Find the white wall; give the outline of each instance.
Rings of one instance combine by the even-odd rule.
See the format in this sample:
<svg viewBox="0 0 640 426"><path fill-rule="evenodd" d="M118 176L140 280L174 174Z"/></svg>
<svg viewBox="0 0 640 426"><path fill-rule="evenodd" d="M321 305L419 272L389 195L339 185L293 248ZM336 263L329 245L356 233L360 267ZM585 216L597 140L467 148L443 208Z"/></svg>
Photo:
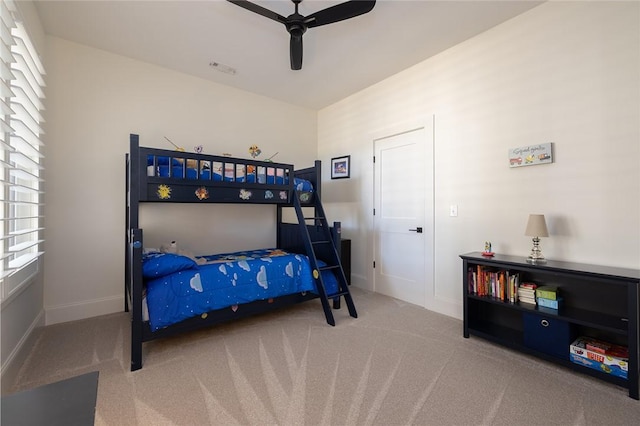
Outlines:
<svg viewBox="0 0 640 426"><path fill-rule="evenodd" d="M324 186L323 199L328 213L343 220L343 236L352 238L353 277L355 285L372 288L372 238L373 148L371 135L400 123L425 120L435 113L435 271L434 290L429 308L450 315L461 317L462 277L460 254L484 249L484 241L492 240L494 251L526 257L531 249L531 238L523 236L528 213L545 213L551 237L542 239L542 248L546 258L640 269L640 4L636 2L549 2L319 112L318 130L319 156L323 158L351 154L351 179ZM507 149L553 141L554 164L509 169ZM458 217L449 217L449 205L458 204Z"/></svg>
<svg viewBox="0 0 640 426"><path fill-rule="evenodd" d="M293 163L298 168L311 166L316 158L317 115L315 111L304 109L56 38L47 36L47 112L46 134L47 158L44 299L47 324L83 318L123 310L125 218L125 180L124 157L129 148L129 133L139 133L141 145L172 149L165 136L189 151L196 145L203 144L205 153L215 154L230 153L237 157L250 158L248 147L257 143L264 153L258 158L266 158L279 151L273 161ZM198 254L275 245L275 206L215 206L171 205L155 211L145 207L140 215L145 234L145 246L157 246L162 242L177 240L181 247Z"/></svg>

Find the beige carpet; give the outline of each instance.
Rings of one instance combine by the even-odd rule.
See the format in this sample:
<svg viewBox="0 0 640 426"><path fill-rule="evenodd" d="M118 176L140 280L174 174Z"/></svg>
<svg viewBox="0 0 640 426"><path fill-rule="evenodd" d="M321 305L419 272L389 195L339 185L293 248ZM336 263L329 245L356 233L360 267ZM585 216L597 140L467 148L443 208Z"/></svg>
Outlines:
<svg viewBox="0 0 640 426"><path fill-rule="evenodd" d="M96 370L100 371L95 425L392 425L553 425L637 425L640 419L640 402L628 398L626 390L494 345L478 338L463 339L461 321L383 296L352 289L360 318L352 319L344 308L336 313L337 327L327 326L318 300L269 314L171 338L144 344L144 368L132 374L129 370L129 318L126 312L37 329L34 347L20 371L11 392L22 390Z"/></svg>

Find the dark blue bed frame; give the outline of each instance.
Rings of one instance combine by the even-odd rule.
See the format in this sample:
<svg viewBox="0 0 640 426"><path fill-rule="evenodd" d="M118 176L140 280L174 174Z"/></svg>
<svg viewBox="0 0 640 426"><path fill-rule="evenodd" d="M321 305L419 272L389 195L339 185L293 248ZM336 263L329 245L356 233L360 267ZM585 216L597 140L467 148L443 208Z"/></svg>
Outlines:
<svg viewBox="0 0 640 426"><path fill-rule="evenodd" d="M305 233L313 240L322 238L318 226L306 225L307 233L302 232L300 223L284 223L282 209L293 205L295 196L299 201L293 183L293 176L308 180L313 184L314 194L308 200L313 206L317 196L318 204L321 190L321 162L316 160L313 167L297 170L290 164L267 162L143 147L139 146L139 135L130 134L130 151L126 156L126 224L125 247L125 311L131 311L131 372L142 368L142 343L149 341L269 311L294 304L318 298L316 293L294 294L263 301L256 301L243 305L243 309L235 312L228 308L208 312L156 331L151 331L148 321L144 321L142 314L144 281L142 275L143 232L139 223L139 205L144 202L167 203L231 203L272 204L277 206L277 247L290 252L305 253ZM269 167L283 170L289 178L287 183L274 184L215 181L211 180L148 176L147 166L148 156L176 158L185 161L230 163L258 167ZM324 248L319 247L315 249L317 259L331 258L335 253L340 254L341 222L334 222L331 228L332 245ZM171 186L170 198L161 198L158 191L159 184ZM252 197L249 201L238 196L240 189L251 190ZM207 187L207 198L195 197L195 191L203 186ZM327 311L327 305L323 302L327 322L333 326L333 318ZM333 299L335 309L340 307L340 296ZM355 317L355 310L349 296L350 314ZM280 191L286 191L286 198L279 197ZM266 190L278 196L266 197Z"/></svg>

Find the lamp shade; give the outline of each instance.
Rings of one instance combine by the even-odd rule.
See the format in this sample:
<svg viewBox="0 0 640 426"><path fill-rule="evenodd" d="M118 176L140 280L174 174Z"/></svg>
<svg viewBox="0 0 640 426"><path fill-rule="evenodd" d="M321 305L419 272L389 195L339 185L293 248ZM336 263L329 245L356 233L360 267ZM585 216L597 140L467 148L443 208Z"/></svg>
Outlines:
<svg viewBox="0 0 640 426"><path fill-rule="evenodd" d="M525 232L525 236L538 237L549 237L544 215L540 214L530 214Z"/></svg>

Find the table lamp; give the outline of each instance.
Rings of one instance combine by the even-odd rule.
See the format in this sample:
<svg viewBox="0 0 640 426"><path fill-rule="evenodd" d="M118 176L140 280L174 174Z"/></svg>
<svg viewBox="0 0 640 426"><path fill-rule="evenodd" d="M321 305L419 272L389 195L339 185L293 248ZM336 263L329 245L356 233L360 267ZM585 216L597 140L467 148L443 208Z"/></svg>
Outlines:
<svg viewBox="0 0 640 426"><path fill-rule="evenodd" d="M544 215L540 214L530 214L525 232L525 235L533 237L533 247L529 256L526 262L533 263L544 263L546 261L539 247L540 237L549 237Z"/></svg>

